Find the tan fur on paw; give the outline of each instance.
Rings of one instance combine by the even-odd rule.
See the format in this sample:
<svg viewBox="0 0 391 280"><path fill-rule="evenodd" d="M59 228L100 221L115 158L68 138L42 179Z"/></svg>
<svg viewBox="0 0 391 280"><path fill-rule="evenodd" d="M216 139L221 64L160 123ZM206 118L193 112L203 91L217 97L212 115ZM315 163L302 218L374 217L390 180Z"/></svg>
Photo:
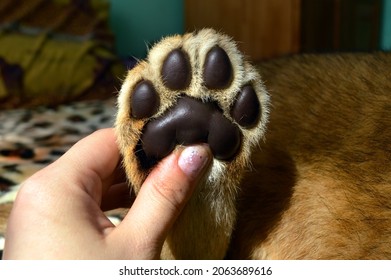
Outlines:
<svg viewBox="0 0 391 280"><path fill-rule="evenodd" d="M214 155L214 160L206 181L201 184L176 224L166 243L164 257L173 258L224 258L235 222L238 186L243 173L250 165L249 159L252 151L264 134L268 113L269 98L257 72L244 58L230 38L210 29L204 29L199 32L165 38L150 50L147 60L141 62L129 72L120 92L116 128L126 171L130 182L138 192L150 169L179 145L189 145L202 142L209 144ZM183 111L187 112L184 117Z"/></svg>

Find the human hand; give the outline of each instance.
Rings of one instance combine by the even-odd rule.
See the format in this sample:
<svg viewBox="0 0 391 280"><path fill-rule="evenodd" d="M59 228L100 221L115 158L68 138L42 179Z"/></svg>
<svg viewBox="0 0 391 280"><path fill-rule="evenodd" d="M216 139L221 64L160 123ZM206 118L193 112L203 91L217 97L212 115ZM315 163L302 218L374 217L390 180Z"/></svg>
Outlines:
<svg viewBox="0 0 391 280"><path fill-rule="evenodd" d="M211 153L207 146L195 146L176 151L164 159L149 175L124 220L116 228L105 215L101 208L117 207L130 204L130 196L120 164L120 156L116 143L113 129L107 129L96 132L80 141L58 160L29 178L22 186L15 201L8 223L3 259L159 259L161 249L168 232L188 200L198 182L211 162Z"/></svg>

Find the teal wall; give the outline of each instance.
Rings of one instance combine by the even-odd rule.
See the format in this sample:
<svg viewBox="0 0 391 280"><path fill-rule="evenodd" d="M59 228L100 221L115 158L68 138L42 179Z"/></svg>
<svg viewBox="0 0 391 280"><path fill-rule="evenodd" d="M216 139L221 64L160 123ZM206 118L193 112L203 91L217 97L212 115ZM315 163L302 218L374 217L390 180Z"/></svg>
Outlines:
<svg viewBox="0 0 391 280"><path fill-rule="evenodd" d="M110 19L110 25L116 37L116 50L119 55L123 57L132 56L139 58L144 58L146 54L148 44L155 42L165 35L172 34L183 33L184 27L184 7L183 0L108 0L111 4Z"/></svg>
<svg viewBox="0 0 391 280"><path fill-rule="evenodd" d="M391 0L383 0L383 5L382 9L383 11L382 19L381 38L380 45L382 50L384 50L391 51Z"/></svg>
<svg viewBox="0 0 391 280"><path fill-rule="evenodd" d="M163 36L171 34L183 33L184 29L184 0L105 0L111 2L110 19L110 25L116 36L116 51L121 57L133 56L137 58L144 58L147 52L147 46L158 40ZM382 15L382 21L380 41L380 45L381 49L391 51L391 0L383 0Z"/></svg>

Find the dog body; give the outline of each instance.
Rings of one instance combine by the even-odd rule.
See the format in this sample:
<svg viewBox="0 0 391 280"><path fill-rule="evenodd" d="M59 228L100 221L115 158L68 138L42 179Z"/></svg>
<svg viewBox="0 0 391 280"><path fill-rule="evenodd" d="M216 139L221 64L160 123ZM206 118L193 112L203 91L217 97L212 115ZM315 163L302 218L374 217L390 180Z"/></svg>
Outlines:
<svg viewBox="0 0 391 280"><path fill-rule="evenodd" d="M264 141L260 141L260 148L254 151L252 159L253 166L242 181L238 221L231 246L230 256L235 258L304 259L391 259L391 70L391 54L375 53L376 54L304 55L277 60L260 66L261 75L271 96L270 119Z"/></svg>

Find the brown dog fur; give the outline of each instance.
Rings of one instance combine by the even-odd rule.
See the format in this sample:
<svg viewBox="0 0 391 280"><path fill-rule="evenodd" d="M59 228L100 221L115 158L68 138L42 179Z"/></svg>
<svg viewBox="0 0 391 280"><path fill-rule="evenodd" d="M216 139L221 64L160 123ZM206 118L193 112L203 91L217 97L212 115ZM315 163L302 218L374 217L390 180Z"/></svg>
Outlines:
<svg viewBox="0 0 391 280"><path fill-rule="evenodd" d="M232 162L220 162L215 159L207 178L200 185L171 232L164 247L162 258L223 258L262 259L391 259L391 120L391 54L304 55L277 60L260 65L258 75L252 66L248 64L230 39L212 30L203 30L198 33L166 38L152 49L146 62L142 62L128 74L121 90L116 125L120 148L124 157L124 165L130 181L137 193L149 170L142 170L134 154L143 127L148 120L132 120L130 102L134 86L142 79L151 79L161 96L161 106L154 118L171 108L180 92L168 91L161 82L160 68L168 51L179 47L185 49L194 68L192 83L185 92L189 95L203 100L207 97L216 99L230 120L229 111L239 87L250 82L256 89L263 113L257 126L251 130L242 129L244 137L241 151ZM217 44L221 45L230 57L234 70L234 80L232 86L224 91L209 91L203 87L200 71L207 49ZM263 81L271 97L271 105L269 109L269 97L265 90ZM269 110L269 122L265 133Z"/></svg>
<svg viewBox="0 0 391 280"><path fill-rule="evenodd" d="M268 129L260 148L253 153L253 170L247 174L241 185L242 196L240 200L239 217L231 248L231 258L299 259L391 259L391 74L391 54L377 53L375 54L305 55L282 59L260 65L260 72L272 97L272 105Z"/></svg>

